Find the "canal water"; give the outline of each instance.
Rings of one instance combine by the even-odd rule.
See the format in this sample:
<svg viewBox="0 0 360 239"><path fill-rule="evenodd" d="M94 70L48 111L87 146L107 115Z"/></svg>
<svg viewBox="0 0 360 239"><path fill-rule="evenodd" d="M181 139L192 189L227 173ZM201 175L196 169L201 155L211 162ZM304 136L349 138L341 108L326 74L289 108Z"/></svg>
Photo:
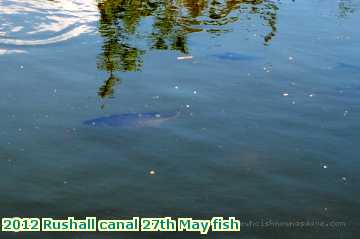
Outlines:
<svg viewBox="0 0 360 239"><path fill-rule="evenodd" d="M261 239L284 238L307 239L356 238L360 231L360 148L360 44L360 2L356 0L310 0L306 1L274 0L219 0L168 0L100 0L0 0L0 124L0 217L49 217L58 218L94 216L105 219L125 219L135 217L192 217L196 219L210 219L215 216L236 217L242 222L241 231L203 234L193 232L175 233L1 233L1 238L232 238Z"/></svg>

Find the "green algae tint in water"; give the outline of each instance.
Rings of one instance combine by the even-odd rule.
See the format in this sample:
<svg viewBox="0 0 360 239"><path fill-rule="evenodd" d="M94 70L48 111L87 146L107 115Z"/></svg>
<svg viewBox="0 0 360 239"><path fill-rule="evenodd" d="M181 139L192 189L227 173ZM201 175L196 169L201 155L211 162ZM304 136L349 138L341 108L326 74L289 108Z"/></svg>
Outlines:
<svg viewBox="0 0 360 239"><path fill-rule="evenodd" d="M356 0L322 1L130 1L112 0L102 1L68 0L46 1L0 0L0 61L1 83L0 106L1 111L0 148L0 217L51 217L58 218L95 216L106 219L123 219L135 217L190 217L209 220L212 216L237 217L242 223L240 233L210 233L203 238L358 238L360 218L359 167L360 116L359 11L360 2ZM199 233L1 233L0 238L198 238ZM127 123L100 127L82 124L93 119L106 119L112 115L120 115ZM133 124L141 115L151 115L161 123ZM163 120L161 114L179 112L178 116Z"/></svg>

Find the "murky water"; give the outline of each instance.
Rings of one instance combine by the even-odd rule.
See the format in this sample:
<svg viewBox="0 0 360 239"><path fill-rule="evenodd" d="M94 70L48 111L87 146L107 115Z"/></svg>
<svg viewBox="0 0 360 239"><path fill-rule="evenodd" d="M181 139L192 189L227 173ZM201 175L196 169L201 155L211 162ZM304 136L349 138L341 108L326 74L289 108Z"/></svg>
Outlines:
<svg viewBox="0 0 360 239"><path fill-rule="evenodd" d="M158 217L162 216L208 218L215 216L237 216L244 224L240 233L210 233L206 238L357 238L360 224L359 160L360 124L360 82L359 43L360 1L354 0L324 1L320 0L298 1L189 1L137 1L105 0L100 2L80 0L0 0L0 59L1 83L0 106L1 111L0 146L0 216L41 217L96 216L100 218L126 218L136 216ZM80 233L76 234L54 233L22 234L25 238L199 238L198 233ZM314 226L300 227L250 226L251 222L270 221L275 222L313 221L342 222L347 225L329 227ZM2 234L1 238L18 238L20 234Z"/></svg>

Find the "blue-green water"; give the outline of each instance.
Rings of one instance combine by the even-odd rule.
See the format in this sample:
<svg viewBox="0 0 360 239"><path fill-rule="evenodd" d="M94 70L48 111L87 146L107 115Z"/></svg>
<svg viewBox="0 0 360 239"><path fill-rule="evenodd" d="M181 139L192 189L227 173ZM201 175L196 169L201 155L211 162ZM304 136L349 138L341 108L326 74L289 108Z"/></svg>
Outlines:
<svg viewBox="0 0 360 239"><path fill-rule="evenodd" d="M103 1L67 0L50 1L0 0L0 76L1 83L0 106L0 217L51 217L58 218L94 216L101 218L159 217L166 216L208 219L214 216L235 216L243 222L240 233L211 233L203 237L196 233L0 233L0 238L283 238L358 238L360 222L359 158L360 126L360 30L360 2L356 0L259 1L132 1L110 0ZM91 127L82 123L87 120L116 114L179 111L178 116L157 124L146 124L139 127ZM314 226L300 227L250 226L251 222L270 221L275 222L315 221L344 223L339 226L328 227ZM176 58L191 55L193 59L181 60Z"/></svg>

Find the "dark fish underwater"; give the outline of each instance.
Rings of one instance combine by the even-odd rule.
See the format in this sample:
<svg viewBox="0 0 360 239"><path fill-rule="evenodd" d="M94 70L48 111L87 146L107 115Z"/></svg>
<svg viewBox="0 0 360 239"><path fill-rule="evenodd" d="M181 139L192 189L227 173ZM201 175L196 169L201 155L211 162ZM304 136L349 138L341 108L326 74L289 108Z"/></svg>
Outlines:
<svg viewBox="0 0 360 239"><path fill-rule="evenodd" d="M340 70L344 70L354 72L358 72L356 73L360 72L360 66L355 65L351 64L349 64L341 62L336 65L335 69Z"/></svg>
<svg viewBox="0 0 360 239"><path fill-rule="evenodd" d="M224 52L226 53L213 54L212 56L219 59L223 60L240 61L244 61L255 60L260 59L260 57L248 55L232 52Z"/></svg>
<svg viewBox="0 0 360 239"><path fill-rule="evenodd" d="M179 116L180 112L176 111L177 112L156 112L134 113L129 113L110 115L112 116L103 117L87 120L83 122L84 125L93 126L108 126L112 127L133 128L150 127L154 127L158 126L164 122L175 118Z"/></svg>

